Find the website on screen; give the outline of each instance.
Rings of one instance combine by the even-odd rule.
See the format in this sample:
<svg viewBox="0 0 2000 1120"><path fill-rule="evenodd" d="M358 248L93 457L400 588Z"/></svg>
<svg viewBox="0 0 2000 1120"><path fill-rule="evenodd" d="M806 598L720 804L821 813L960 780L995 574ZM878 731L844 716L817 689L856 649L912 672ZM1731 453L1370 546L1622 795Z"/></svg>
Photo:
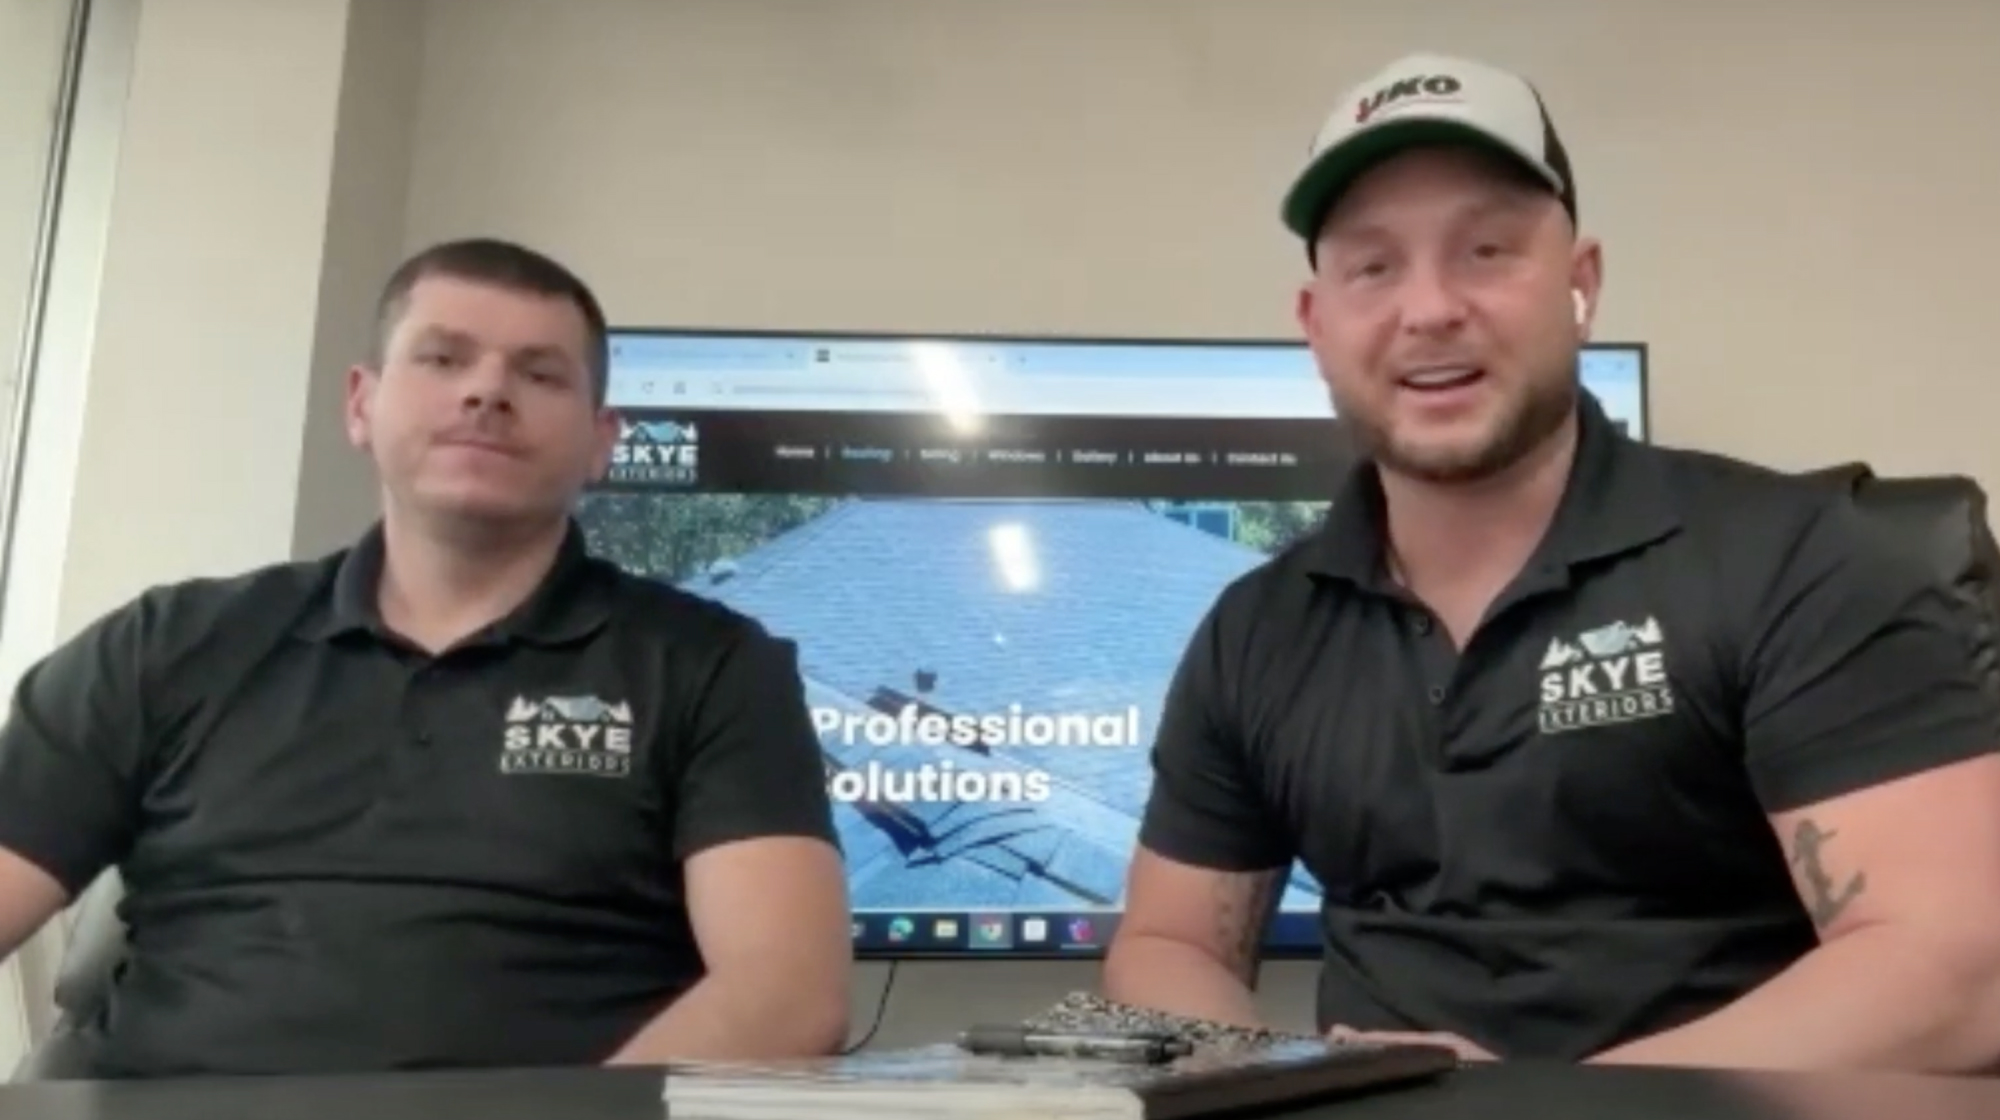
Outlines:
<svg viewBox="0 0 2000 1120"><path fill-rule="evenodd" d="M796 643L847 859L860 947L910 951L1096 949L1111 933L1151 776L1149 754L1165 692L1189 636L1222 588L1317 526L1351 456L1306 352L1290 346L923 342L654 336L618 339L611 397L624 422L610 476L577 513L594 549L625 567L735 608ZM1300 872L1281 901L1280 934L1311 944L1319 888Z"/></svg>

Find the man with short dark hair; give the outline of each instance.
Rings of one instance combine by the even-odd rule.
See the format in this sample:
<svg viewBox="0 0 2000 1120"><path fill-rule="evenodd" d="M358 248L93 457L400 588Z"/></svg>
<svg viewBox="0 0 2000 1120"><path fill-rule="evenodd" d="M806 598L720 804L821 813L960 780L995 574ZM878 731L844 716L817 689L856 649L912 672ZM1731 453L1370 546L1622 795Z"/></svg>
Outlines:
<svg viewBox="0 0 2000 1120"><path fill-rule="evenodd" d="M618 423L605 409L606 321L594 295L562 265L517 244L471 239L430 248L399 268L383 294L378 357L348 373L345 428L380 474L383 518L355 547L321 560L156 588L93 624L23 676L0 740L0 949L11 951L108 867L123 871L130 951L104 1003L81 1027L91 1075L106 1077L607 1063L825 1053L845 1037L850 943L842 866L793 648L741 615L588 557L568 513L583 487L606 470Z"/></svg>
<svg viewBox="0 0 2000 1120"><path fill-rule="evenodd" d="M1282 210L1313 264L1296 310L1342 423L1366 453L1317 533L1228 588L1193 637L1171 689L1154 750L1155 781L1105 982L1113 996L1217 1020L1254 1021L1247 981L1279 875L1297 858L1324 887L1320 1027L1337 1034L1444 1040L1467 1054L1666 1064L1979 1070L2000 1058L2000 719L1973 675L1968 619L1932 574L1831 489L1726 458L1636 444L1578 386L1578 359L1603 287L1600 246L1577 232L1575 179L1539 95L1524 79L1466 60L1424 54L1400 60L1339 100Z"/></svg>

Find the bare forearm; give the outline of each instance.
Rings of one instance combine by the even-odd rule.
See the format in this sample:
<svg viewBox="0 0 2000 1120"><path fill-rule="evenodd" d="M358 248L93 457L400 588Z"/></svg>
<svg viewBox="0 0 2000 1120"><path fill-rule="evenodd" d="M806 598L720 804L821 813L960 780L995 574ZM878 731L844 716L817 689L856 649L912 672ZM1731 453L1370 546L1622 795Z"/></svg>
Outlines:
<svg viewBox="0 0 2000 1120"><path fill-rule="evenodd" d="M1790 1069L1870 1068L1933 1072L1989 1070L2000 1057L2000 968L1963 964L1973 954L1945 952L1887 926L1856 931L1819 947L1770 981L1730 1005L1685 1026L1617 1047L1591 1060L1596 1063Z"/></svg>
<svg viewBox="0 0 2000 1120"><path fill-rule="evenodd" d="M607 1063L613 1065L644 1065L691 1059L754 1059L825 1055L837 1051L846 1039L848 1011L846 992L837 985L788 984L769 977L727 977L712 975L699 982L632 1037Z"/></svg>
<svg viewBox="0 0 2000 1120"><path fill-rule="evenodd" d="M1110 999L1180 1015L1251 1028L1261 1027L1249 986L1225 964L1197 947L1165 938L1137 935L1121 939L1105 965L1105 992Z"/></svg>

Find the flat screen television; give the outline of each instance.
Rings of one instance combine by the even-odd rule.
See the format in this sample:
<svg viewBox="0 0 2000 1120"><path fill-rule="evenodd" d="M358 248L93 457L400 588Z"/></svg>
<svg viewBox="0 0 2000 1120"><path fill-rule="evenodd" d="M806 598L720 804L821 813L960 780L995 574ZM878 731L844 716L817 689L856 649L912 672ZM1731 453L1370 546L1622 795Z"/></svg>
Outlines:
<svg viewBox="0 0 2000 1120"><path fill-rule="evenodd" d="M850 874L855 949L860 956L1087 956L1102 951L1119 918L1124 876L1150 780L1149 749L1165 689L1190 633L1223 586L1317 525L1351 458L1309 354L1299 342L1142 341L618 330L612 338L609 402L622 413L622 436L607 480L584 496L576 515L595 552L632 571L728 604L796 643ZM1637 345L1592 345L1581 358L1582 382L1635 438L1647 438L1646 350ZM1316 955L1319 888L1302 870L1292 876L1266 938L1270 956Z"/></svg>

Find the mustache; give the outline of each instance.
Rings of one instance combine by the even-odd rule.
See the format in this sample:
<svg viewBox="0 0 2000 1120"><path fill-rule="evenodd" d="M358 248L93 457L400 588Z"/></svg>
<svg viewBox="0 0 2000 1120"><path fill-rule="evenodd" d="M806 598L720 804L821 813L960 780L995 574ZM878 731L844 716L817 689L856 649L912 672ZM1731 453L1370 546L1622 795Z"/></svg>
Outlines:
<svg viewBox="0 0 2000 1120"><path fill-rule="evenodd" d="M434 433L432 443L448 446L455 445L472 446L517 456L526 453L523 445L503 435L491 425L460 425Z"/></svg>

